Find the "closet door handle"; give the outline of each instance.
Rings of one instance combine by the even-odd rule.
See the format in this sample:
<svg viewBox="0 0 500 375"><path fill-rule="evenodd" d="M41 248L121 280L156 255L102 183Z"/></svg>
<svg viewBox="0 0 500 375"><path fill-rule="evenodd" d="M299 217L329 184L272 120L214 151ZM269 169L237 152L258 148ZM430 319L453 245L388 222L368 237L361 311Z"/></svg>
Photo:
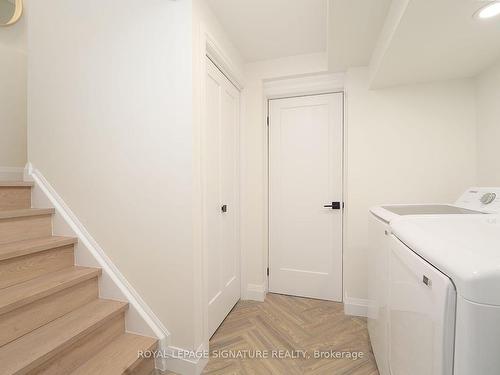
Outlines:
<svg viewBox="0 0 500 375"><path fill-rule="evenodd" d="M225 213L227 212L227 205L222 205L221 210L224 214Z"/></svg>

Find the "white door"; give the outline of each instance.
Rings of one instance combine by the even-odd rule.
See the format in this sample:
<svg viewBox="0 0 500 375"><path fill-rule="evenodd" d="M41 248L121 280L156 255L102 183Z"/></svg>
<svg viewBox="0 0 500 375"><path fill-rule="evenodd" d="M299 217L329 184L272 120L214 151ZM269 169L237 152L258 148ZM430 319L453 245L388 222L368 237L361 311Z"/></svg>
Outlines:
<svg viewBox="0 0 500 375"><path fill-rule="evenodd" d="M239 117L240 93L211 61L207 58L206 97L206 124L204 137L205 203L204 207L205 215L204 231L205 235L208 288L208 326L209 336L213 334L240 298L240 263L239 230Z"/></svg>
<svg viewBox="0 0 500 375"><path fill-rule="evenodd" d="M270 100L269 153L269 205L270 209L269 228L269 288L270 292L336 301L342 301L342 153L343 93L330 94L274 100Z"/></svg>

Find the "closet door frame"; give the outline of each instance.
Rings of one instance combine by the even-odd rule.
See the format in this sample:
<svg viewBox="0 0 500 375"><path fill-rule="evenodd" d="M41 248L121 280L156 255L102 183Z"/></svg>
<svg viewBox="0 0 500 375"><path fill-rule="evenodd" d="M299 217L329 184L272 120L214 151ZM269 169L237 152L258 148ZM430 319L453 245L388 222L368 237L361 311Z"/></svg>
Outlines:
<svg viewBox="0 0 500 375"><path fill-rule="evenodd" d="M194 213L195 217L194 223L195 239L195 270L201 271L195 277L196 292L195 299L195 312L202 319L194 322L197 326L194 331L202 333L196 333L197 341L201 343L196 351L208 351L209 347L208 298L208 250L206 242L206 229L204 223L206 215L205 207L206 201L205 193L206 189L206 168L204 164L206 133L207 129L205 105L206 95L206 85L207 57L211 60L216 66L240 92L240 98L244 96L244 80L242 74L226 55L204 25L200 25L200 47L197 55L199 77L197 98L198 102L200 117L195 123L194 134L195 142L195 176L199 178L198 183L195 187ZM240 232L241 218L241 212L239 208L238 232L240 260L240 297L245 296L246 275L243 257ZM238 192L241 193L241 130L243 126L244 110L240 99L239 117L239 145L238 149L239 171ZM200 369L206 364L207 358L200 358L196 364ZM239 204L241 208L241 194L239 194Z"/></svg>
<svg viewBox="0 0 500 375"><path fill-rule="evenodd" d="M241 272L240 219L240 114L241 93L230 81L216 65L207 56L207 81L215 85L215 91L207 91L206 110L207 118L204 148L207 152L204 156L205 184L206 193L204 222L207 259L208 299L204 302L209 304L208 310L209 336L213 335L223 321L241 298Z"/></svg>

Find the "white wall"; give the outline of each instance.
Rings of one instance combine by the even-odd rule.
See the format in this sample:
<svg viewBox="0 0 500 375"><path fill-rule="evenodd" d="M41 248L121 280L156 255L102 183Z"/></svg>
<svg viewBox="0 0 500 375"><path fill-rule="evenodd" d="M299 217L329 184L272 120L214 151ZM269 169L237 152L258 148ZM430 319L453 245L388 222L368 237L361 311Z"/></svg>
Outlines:
<svg viewBox="0 0 500 375"><path fill-rule="evenodd" d="M19 22L9 27L0 28L0 142L0 167L24 167L26 160L26 80L27 69L25 27L25 18L23 17Z"/></svg>
<svg viewBox="0 0 500 375"><path fill-rule="evenodd" d="M27 4L29 53L28 84L29 159L43 174L119 269L170 331L173 345L194 350L196 340L195 289L193 230L193 166L191 16L191 1L78 0L29 0Z"/></svg>
<svg viewBox="0 0 500 375"><path fill-rule="evenodd" d="M344 262L345 296L352 298L366 298L368 266L366 252L371 240L367 235L368 211L371 206L388 203L452 202L468 187L476 184L476 117L473 79L406 86L381 90L368 91L368 69L364 68L348 69L346 80L347 112L347 141L346 202Z"/></svg>
<svg viewBox="0 0 500 375"><path fill-rule="evenodd" d="M241 202L241 236L243 259L242 266L242 280L244 291L243 298L259 298L267 287L267 278L265 271L267 264L268 249L267 216L267 141L265 121L267 114L267 102L265 98L263 85L266 80L299 76L327 71L327 59L325 54L311 54L247 64L245 66L246 84L242 99L244 112L242 135L242 168L241 173L242 179Z"/></svg>
<svg viewBox="0 0 500 375"><path fill-rule="evenodd" d="M481 74L477 79L476 91L477 99L478 144L478 184L482 186L500 186L500 169L498 162L500 159L500 63L494 66Z"/></svg>

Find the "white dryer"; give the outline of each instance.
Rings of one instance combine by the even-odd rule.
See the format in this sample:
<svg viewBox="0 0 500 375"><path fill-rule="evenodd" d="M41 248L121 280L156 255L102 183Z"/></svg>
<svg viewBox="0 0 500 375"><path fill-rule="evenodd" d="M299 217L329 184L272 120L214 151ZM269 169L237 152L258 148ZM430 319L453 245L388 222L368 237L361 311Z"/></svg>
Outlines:
<svg viewBox="0 0 500 375"><path fill-rule="evenodd" d="M485 223L486 219L495 218L494 213L500 212L500 188L471 188L454 204L424 205L391 205L372 208L371 228L373 241L369 252L371 267L369 291L368 326L373 349L381 375L445 375L500 374L500 367L496 368L496 372L460 372L460 357L464 356L463 349L457 354L455 350L466 346L458 330L463 324L463 316L471 316L471 311L456 315L456 309L465 306L461 291L455 280L456 274L444 271L441 263L437 265L430 256L439 242L444 249L450 241L452 223L440 238L436 233L424 228L425 223L444 222ZM480 226L467 227L461 224L458 230L464 235L481 233ZM446 256L461 261L465 256L456 250L450 250ZM500 235L496 246L500 249ZM464 264L471 264L468 259ZM434 224L436 228L442 224Z"/></svg>

